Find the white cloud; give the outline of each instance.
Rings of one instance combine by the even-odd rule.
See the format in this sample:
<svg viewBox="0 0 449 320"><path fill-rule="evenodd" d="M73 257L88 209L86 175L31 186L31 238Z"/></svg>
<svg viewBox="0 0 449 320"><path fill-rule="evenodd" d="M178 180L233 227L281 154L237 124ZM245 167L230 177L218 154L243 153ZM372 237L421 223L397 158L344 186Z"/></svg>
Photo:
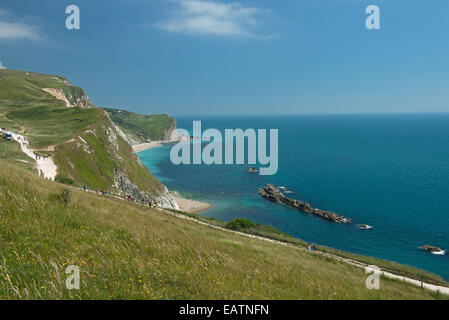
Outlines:
<svg viewBox="0 0 449 320"><path fill-rule="evenodd" d="M0 8L0 18L8 15L9 13L10 15L10 11L5 9Z"/></svg>
<svg viewBox="0 0 449 320"><path fill-rule="evenodd" d="M217 2L206 0L178 0L174 2L178 5L178 9L173 12L168 19L155 24L155 26L164 30L174 32L197 34L226 35L230 36L234 35L245 36L253 35L252 29L259 24L257 19L260 14L268 10L265 10L253 7L246 7L239 3L229 3Z"/></svg>
<svg viewBox="0 0 449 320"><path fill-rule="evenodd" d="M7 39L19 39L40 40L41 36L38 27L34 25L28 23L22 20L17 18L11 11L0 8L0 40Z"/></svg>
<svg viewBox="0 0 449 320"><path fill-rule="evenodd" d="M3 64L0 60L0 69L7 69Z"/></svg>

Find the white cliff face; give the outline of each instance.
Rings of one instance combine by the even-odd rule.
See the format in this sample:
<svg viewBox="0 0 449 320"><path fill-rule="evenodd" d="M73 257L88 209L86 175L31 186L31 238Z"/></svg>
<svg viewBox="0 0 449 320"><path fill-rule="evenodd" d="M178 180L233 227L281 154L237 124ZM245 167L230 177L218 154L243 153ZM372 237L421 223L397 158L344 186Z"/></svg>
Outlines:
<svg viewBox="0 0 449 320"><path fill-rule="evenodd" d="M68 108L73 108L77 107L82 108L90 108L93 106L92 105L89 99L86 95L84 95L77 97L73 97L68 93L60 89L50 88L43 88L42 90L50 94L55 97L55 98L64 102ZM73 105L70 101L74 101Z"/></svg>
<svg viewBox="0 0 449 320"><path fill-rule="evenodd" d="M143 199L147 202L151 199L155 200L161 208L179 210L179 207L174 198L170 195L166 186L161 183L161 190L158 195L153 195L143 191L128 178L126 174L118 169L115 170L114 187L120 195L129 195L136 199ZM118 141L118 136L122 137L127 143L131 145L130 140L123 137L123 136L127 137L113 122L108 116L108 119L111 125L110 127L104 128L108 137L110 147L108 148L111 155L120 160L122 159L118 154L119 148ZM140 162L138 156L134 154L136 160L143 166Z"/></svg>
<svg viewBox="0 0 449 320"><path fill-rule="evenodd" d="M174 120L170 127L164 132L163 140L177 141L177 132L176 128L177 128L176 120Z"/></svg>
<svg viewBox="0 0 449 320"><path fill-rule="evenodd" d="M66 105L66 107L71 108L75 107L69 101L63 91L59 89L49 88L43 88L42 90L52 95L57 99L63 101Z"/></svg>
<svg viewBox="0 0 449 320"><path fill-rule="evenodd" d="M163 187L163 192L160 198L157 199L157 201L162 208L178 210L180 210L179 206L175 200L169 193L167 188L164 184Z"/></svg>
<svg viewBox="0 0 449 320"><path fill-rule="evenodd" d="M128 135L123 132L112 120L109 115L105 110L104 113L109 120L111 124L119 136L123 139L129 144L132 145L140 143L138 142L133 139Z"/></svg>

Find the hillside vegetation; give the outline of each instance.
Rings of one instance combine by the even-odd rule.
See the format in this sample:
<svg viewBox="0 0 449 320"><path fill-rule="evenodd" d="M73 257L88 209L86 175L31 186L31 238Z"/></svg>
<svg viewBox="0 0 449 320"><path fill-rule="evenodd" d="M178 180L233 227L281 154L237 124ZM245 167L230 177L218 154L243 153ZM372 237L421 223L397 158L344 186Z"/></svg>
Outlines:
<svg viewBox="0 0 449 320"><path fill-rule="evenodd" d="M395 281L381 278L381 290L368 290L365 286L366 275L363 270L336 260L299 249L210 228L157 210L94 194L43 179L0 159L0 273L0 299L7 299L263 299L431 299L440 297L419 288ZM78 265L81 271L81 290L69 290L65 288L65 268L69 265Z"/></svg>
<svg viewBox="0 0 449 320"><path fill-rule="evenodd" d="M74 105L88 97L81 88L73 86L64 78L57 76L44 75L22 71L8 70L0 70L0 125L14 131L26 134L29 140L33 142L33 147L43 149L55 144L69 140L74 133L84 129L96 122L101 115L100 109L89 107L93 106L89 102L85 104L79 104L77 108L67 108L65 103L42 89L51 88L61 90Z"/></svg>
<svg viewBox="0 0 449 320"><path fill-rule="evenodd" d="M140 143L150 141L165 140L169 140L171 132L176 128L176 124L175 119L165 114L143 115L123 110L108 108L105 109L114 123L118 125L120 129L124 132L136 143Z"/></svg>
<svg viewBox="0 0 449 320"><path fill-rule="evenodd" d="M70 181L79 186L84 185L92 189L102 189L119 194L131 194L134 198L162 199L170 206L170 201L166 188L141 164L131 147L116 128L104 110L94 107L82 89L73 85L63 77L11 70L0 70L0 126L17 133L23 134L31 144L31 148L40 154L53 157L54 161L58 168L56 178L60 181ZM165 124L157 123L157 130Z"/></svg>

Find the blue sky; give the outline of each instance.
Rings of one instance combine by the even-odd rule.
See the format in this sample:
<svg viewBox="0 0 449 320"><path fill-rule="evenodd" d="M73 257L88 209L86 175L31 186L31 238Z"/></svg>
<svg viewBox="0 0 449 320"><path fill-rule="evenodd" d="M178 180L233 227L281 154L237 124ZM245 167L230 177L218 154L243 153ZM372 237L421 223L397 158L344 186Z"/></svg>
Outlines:
<svg viewBox="0 0 449 320"><path fill-rule="evenodd" d="M143 113L196 114L254 114L433 112L449 111L449 0L399 0L251 0L222 1L194 0L127 0L107 1L91 0L1 0L0 5L0 67L63 75L73 83L84 88L93 102L100 107L117 107ZM78 5L81 12L81 30L69 31L65 29L65 8L72 3ZM365 8L372 3L380 8L381 30L366 30L365 25Z"/></svg>

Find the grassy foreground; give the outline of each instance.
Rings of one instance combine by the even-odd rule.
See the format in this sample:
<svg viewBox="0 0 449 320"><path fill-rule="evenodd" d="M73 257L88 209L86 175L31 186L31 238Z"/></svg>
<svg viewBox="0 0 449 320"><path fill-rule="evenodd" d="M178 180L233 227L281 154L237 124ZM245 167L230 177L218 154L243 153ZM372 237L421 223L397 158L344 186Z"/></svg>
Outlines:
<svg viewBox="0 0 449 320"><path fill-rule="evenodd" d="M339 260L340 258L352 260L367 265L375 265L379 267L384 271L390 272L397 275L406 277L431 284L448 287L449 285L444 279L437 275L418 268L374 257L360 255L324 246L317 245L316 249L321 252L330 254ZM214 226L269 239L307 249L308 243L300 239L283 232L272 226L255 223L247 219L238 218L232 221L226 222L213 218L205 217L201 215L192 213L188 213L175 210L169 210L171 211Z"/></svg>
<svg viewBox="0 0 449 320"><path fill-rule="evenodd" d="M18 168L0 158L0 299L243 299L431 299L439 296L400 282L381 278L381 290L368 290L365 286L366 275L363 270L338 261L295 248L250 238L211 228L155 210L88 193L37 177L24 169ZM81 268L81 289L69 291L65 287L65 268L73 263Z"/></svg>

